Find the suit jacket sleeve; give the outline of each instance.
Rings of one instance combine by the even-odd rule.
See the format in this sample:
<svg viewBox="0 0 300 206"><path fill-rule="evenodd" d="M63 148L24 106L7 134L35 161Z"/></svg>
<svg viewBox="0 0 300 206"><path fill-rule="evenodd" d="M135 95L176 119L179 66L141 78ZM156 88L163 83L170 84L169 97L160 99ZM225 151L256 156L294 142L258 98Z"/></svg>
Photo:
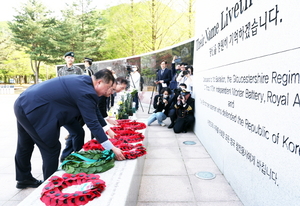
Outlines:
<svg viewBox="0 0 300 206"><path fill-rule="evenodd" d="M156 74L156 81L159 81L160 79L160 70L158 70Z"/></svg>
<svg viewBox="0 0 300 206"><path fill-rule="evenodd" d="M164 84L165 82L168 86L171 80L172 80L171 71L172 70L166 69L163 75Z"/></svg>
<svg viewBox="0 0 300 206"><path fill-rule="evenodd" d="M176 73L175 63L172 63L171 68L171 72L172 80L173 78Z"/></svg>
<svg viewBox="0 0 300 206"><path fill-rule="evenodd" d="M158 109L157 108L158 104L157 106L158 98L160 95L156 95L154 98L154 99L153 105L154 109Z"/></svg>
<svg viewBox="0 0 300 206"><path fill-rule="evenodd" d="M97 107L98 99L98 97L95 97L89 94L87 94L78 98L77 104L84 121L99 143L103 143L108 141L107 135L105 133L103 129L103 125L106 124L105 121L101 115ZM111 149L113 145L111 145L104 149Z"/></svg>

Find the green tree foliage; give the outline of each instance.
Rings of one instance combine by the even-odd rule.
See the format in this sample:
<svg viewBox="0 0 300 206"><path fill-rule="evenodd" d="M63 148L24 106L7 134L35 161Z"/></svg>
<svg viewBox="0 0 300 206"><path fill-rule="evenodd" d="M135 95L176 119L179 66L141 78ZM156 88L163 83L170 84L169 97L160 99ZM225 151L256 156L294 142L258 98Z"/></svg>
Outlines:
<svg viewBox="0 0 300 206"><path fill-rule="evenodd" d="M50 11L47 11L45 6L37 0L28 0L27 3L23 4L18 12L17 10L18 15L14 16L14 20L8 23L9 27L13 34L13 41L17 44L25 48L25 52L29 54L31 62L31 68L35 76L35 81L37 82L39 75L39 71L41 62L52 62L53 60L50 55L45 52L54 48L50 40L51 38L49 30L55 25L55 19L49 17L51 13Z"/></svg>
<svg viewBox="0 0 300 206"><path fill-rule="evenodd" d="M11 39L11 35L12 35L8 27L7 22L1 22L0 27L0 78L1 82L7 83L10 77L11 78L16 78L19 74L18 72L14 72L14 67L15 69L17 65L23 65L21 66L24 70L24 66L23 62L27 60L27 64L29 59L24 52L18 52L21 50L20 46L16 45ZM21 75L25 74L26 73L27 75L27 72L23 72L25 73L21 73Z"/></svg>
<svg viewBox="0 0 300 206"><path fill-rule="evenodd" d="M148 52L164 48L191 38L194 32L192 24L194 20L193 15L193 0L189 0L185 7L186 11L179 11L172 8L174 1L168 1L166 4L161 1L156 0L142 1L135 3L131 0L131 3L111 7L104 11L103 16L106 22L107 35L105 44L101 51L108 53L115 58L130 56Z"/></svg>
<svg viewBox="0 0 300 206"><path fill-rule="evenodd" d="M39 0L27 0L27 2L20 7L13 21L8 22L12 35L12 41L7 37L11 35L5 31L0 30L0 68L8 68L4 65L10 63L9 69L13 67L8 58L12 51L17 50L21 52L15 56L20 56L24 55L24 50L29 56L32 70L36 83L40 75L40 70L44 62L44 67L42 77L46 79L51 78L54 73L55 69L49 69L47 65L62 64L64 63L63 55L68 51L74 51L76 55L75 63L82 62L83 57L90 57L97 61L109 59L113 59L136 55L164 48L186 40L192 37L194 32L194 26L193 5L195 0L143 0L137 1L129 0L125 3L100 11L91 7L92 0L73 0L63 8L61 17L55 19L52 15ZM0 78L9 70L0 70Z"/></svg>
<svg viewBox="0 0 300 206"><path fill-rule="evenodd" d="M4 68L3 67L3 61L7 60L8 57L10 53L11 53L16 49L12 42L10 37L11 35L11 33L6 22L0 22L0 69Z"/></svg>
<svg viewBox="0 0 300 206"><path fill-rule="evenodd" d="M15 50L15 51L11 53L8 59L8 60L5 61L5 65L7 73L6 75L11 78L14 78L16 83L23 84L21 83L26 83L27 78L32 75L32 71L30 70L30 66L29 55L24 52L25 51L19 50Z"/></svg>
<svg viewBox="0 0 300 206"><path fill-rule="evenodd" d="M7 22L0 22L0 82L8 83L10 78L15 79L15 82L21 84L28 83L32 80L34 80L34 76L30 64L30 58L29 54L25 53L25 49L18 45L14 43L11 39L12 34L8 27ZM52 78L56 76L54 65L50 66L49 65L41 64L40 69L40 78L44 80L47 79Z"/></svg>
<svg viewBox="0 0 300 206"><path fill-rule="evenodd" d="M55 30L55 42L57 50L62 55L68 51L74 51L76 56L76 61L82 61L84 57L88 57L97 60L101 59L101 54L99 53L99 49L103 43L103 37L104 29L102 25L101 16L101 12L90 7L91 0L76 0L71 5L67 5L66 9L62 10L63 18L58 24Z"/></svg>

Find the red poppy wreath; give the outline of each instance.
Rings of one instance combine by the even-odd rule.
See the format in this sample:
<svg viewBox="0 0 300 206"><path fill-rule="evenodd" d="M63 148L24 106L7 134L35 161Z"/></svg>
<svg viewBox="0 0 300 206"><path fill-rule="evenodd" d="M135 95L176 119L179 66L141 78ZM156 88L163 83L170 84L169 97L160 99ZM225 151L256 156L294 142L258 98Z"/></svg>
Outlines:
<svg viewBox="0 0 300 206"><path fill-rule="evenodd" d="M123 151L123 155L124 155L126 159L134 159L144 155L147 154L146 149L143 145L144 144L133 144L125 143L121 141L114 139L109 139L113 144L115 146ZM95 141L94 139L89 141L83 145L83 149L86 151L91 150L104 150L104 149L100 143L96 140Z"/></svg>
<svg viewBox="0 0 300 206"><path fill-rule="evenodd" d="M115 139L116 139L122 142L127 143L136 143L144 140L145 137L144 136L142 133L133 131L131 130L124 130L120 132L115 135Z"/></svg>
<svg viewBox="0 0 300 206"><path fill-rule="evenodd" d="M120 124L121 127L125 129L137 130L141 130L146 128L146 124L141 122L128 122Z"/></svg>
<svg viewBox="0 0 300 206"><path fill-rule="evenodd" d="M105 189L106 186L104 181L100 179L100 175L81 173L75 175L73 174L63 173L62 177L56 176L52 176L48 181L50 182L44 186L41 196L40 200L48 206L64 206L62 205L71 206L84 205L95 198L101 196L101 192ZM73 193L63 193L63 189L75 185L80 185L82 191L77 191Z"/></svg>

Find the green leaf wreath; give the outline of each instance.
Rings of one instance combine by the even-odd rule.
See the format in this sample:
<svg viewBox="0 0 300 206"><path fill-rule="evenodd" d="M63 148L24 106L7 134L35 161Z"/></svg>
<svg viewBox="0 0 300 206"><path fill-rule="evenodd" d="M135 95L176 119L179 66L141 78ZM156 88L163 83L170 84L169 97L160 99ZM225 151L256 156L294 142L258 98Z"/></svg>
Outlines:
<svg viewBox="0 0 300 206"><path fill-rule="evenodd" d="M61 165L60 167L67 173L72 174L84 173L88 174L99 173L104 172L114 167L114 153L110 150L106 150L102 151L98 150L90 150L88 151L82 151L73 153L66 157L64 161Z"/></svg>

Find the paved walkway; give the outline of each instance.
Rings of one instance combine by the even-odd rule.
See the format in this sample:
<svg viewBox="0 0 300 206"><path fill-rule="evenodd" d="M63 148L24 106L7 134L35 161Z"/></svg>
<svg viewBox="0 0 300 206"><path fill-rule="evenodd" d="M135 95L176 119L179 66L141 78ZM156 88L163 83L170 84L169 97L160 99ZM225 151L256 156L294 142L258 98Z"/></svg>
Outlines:
<svg viewBox="0 0 300 206"><path fill-rule="evenodd" d="M214 163L198 139L192 131L185 134L176 134L170 129L160 126L155 122L147 128L147 154L144 165L144 170L142 178L138 200L138 206L228 206L241 206L243 205L224 177ZM16 183L15 179L14 162L17 135L16 130L16 123L13 111L13 104L18 95L0 95L0 135L1 147L2 153L0 157L0 205L11 206L15 206L31 193L35 189L28 189L20 190L15 188ZM42 179L41 167L42 163L40 156L39 150L35 149L32 159L32 169L34 177ZM197 178L195 174L201 171L206 171L211 172L217 176L211 180L205 180ZM140 121L146 120L148 116L148 105L143 105L144 111L139 110L137 116ZM196 145L186 145L182 143L185 141L195 141ZM66 131L62 130L61 139L66 135ZM169 120L165 120L166 124L169 125Z"/></svg>

